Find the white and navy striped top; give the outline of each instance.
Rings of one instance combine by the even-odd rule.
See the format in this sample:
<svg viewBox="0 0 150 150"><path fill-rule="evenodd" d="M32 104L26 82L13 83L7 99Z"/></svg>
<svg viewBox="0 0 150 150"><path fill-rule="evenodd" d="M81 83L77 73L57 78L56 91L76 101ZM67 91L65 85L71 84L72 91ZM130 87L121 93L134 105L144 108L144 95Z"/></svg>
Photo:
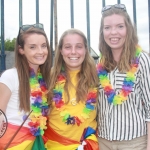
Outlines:
<svg viewBox="0 0 150 150"><path fill-rule="evenodd" d="M150 121L150 60L149 56L145 53L141 51L140 57L140 61L137 73L136 74L136 80L131 92L128 97L128 98L123 104L114 106L113 104L108 103L107 98L102 87L100 85L99 89L100 95L99 93L98 110L98 136L106 139L111 141L114 140L130 140L134 138L142 136L147 134L147 132L146 121ZM121 88L122 90L122 87L123 81L126 76L126 73L121 73L117 70L119 69L114 69L111 73L107 74L111 82L111 84L115 90L118 95L119 92Z"/></svg>

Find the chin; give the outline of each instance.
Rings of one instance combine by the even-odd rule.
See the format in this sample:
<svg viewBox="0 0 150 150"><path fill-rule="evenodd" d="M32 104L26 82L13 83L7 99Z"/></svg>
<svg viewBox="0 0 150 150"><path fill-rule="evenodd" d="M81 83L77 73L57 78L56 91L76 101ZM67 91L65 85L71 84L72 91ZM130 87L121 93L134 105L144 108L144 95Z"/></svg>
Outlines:
<svg viewBox="0 0 150 150"><path fill-rule="evenodd" d="M46 62L39 62L37 63L34 64L41 65L42 65Z"/></svg>

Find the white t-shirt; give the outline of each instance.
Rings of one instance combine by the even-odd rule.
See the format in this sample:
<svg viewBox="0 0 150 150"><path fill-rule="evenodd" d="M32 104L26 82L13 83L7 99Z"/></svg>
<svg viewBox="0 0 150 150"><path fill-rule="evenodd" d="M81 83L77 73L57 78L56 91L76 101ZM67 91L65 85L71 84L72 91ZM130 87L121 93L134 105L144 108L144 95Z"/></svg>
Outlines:
<svg viewBox="0 0 150 150"><path fill-rule="evenodd" d="M25 112L19 110L19 94L18 96L19 89L19 85L18 74L16 68L12 68L7 70L3 73L2 74L0 78L0 82L4 84L9 88L11 92L11 96L7 105L6 111L6 115L8 122L9 123L15 125L19 125L19 126L21 125L23 121L23 117L25 114ZM29 119L27 119L23 126L25 127L29 127L28 125Z"/></svg>

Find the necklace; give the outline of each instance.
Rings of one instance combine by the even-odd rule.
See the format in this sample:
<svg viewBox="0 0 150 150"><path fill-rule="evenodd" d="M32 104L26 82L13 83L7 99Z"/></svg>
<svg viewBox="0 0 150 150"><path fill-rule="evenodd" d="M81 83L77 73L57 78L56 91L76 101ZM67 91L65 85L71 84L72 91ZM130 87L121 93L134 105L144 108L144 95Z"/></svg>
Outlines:
<svg viewBox="0 0 150 150"><path fill-rule="evenodd" d="M31 134L35 136L42 135L44 134L44 129L46 129L46 125L48 109L47 97L46 92L47 94L47 88L41 73L40 74L40 69L38 70L37 75L37 76L32 68L30 68L30 81L31 97L32 97L31 104L31 108L32 112L30 116L29 117L31 121L27 124L32 128L30 128Z"/></svg>
<svg viewBox="0 0 150 150"><path fill-rule="evenodd" d="M70 101L73 106L77 105L77 103L76 98L72 98L71 101Z"/></svg>
<svg viewBox="0 0 150 150"><path fill-rule="evenodd" d="M65 111L65 104L62 97L64 91L64 87L66 82L66 79L64 69L62 69L61 73L58 75L56 84L54 89L53 90L53 99L52 99L55 104L55 108L56 107L59 112L60 110L60 117L62 117L62 121L66 123L68 125L75 125L75 124L79 126L80 126L81 123L85 121L84 120L89 118L90 112L94 110L95 109L94 104L96 103L97 93L97 89L95 88L90 88L87 95L87 99L85 103L85 107L84 107L82 112L80 116L71 116L70 111L69 113L66 109ZM76 105L75 103L74 107Z"/></svg>
<svg viewBox="0 0 150 150"><path fill-rule="evenodd" d="M132 60L131 68L126 74L126 76L123 82L122 88L119 93L118 96L115 91L112 87L112 86L108 77L108 73L104 68L102 64L100 62L97 66L97 69L99 80L103 89L104 89L104 93L106 94L108 102L111 103L115 104L113 105L122 104L126 99L127 101L128 96L132 90L132 88L134 84L135 78L136 80L135 73L137 72L139 61L139 57L140 53L142 50L140 46L137 46L136 50L135 59Z"/></svg>

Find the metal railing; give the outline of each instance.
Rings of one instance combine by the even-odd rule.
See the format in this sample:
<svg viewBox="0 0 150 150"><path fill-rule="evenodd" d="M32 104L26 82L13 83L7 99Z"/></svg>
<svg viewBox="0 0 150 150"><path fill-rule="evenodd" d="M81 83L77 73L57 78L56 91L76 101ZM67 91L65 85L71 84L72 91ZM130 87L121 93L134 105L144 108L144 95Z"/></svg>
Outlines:
<svg viewBox="0 0 150 150"><path fill-rule="evenodd" d="M55 47L57 44L57 0L51 0L50 3L50 15L51 13L50 20L50 46L53 53L53 41L54 41L53 37L55 37ZM4 29L5 25L4 18L4 0L0 0L1 5L0 11L1 9L1 45L0 62L0 72L1 72L6 69L5 59L6 57L4 43L5 36ZM87 33L88 46L90 47L90 15L89 0L86 0L86 9ZM71 28L74 28L74 1L72 0L70 0L70 10L71 24ZM133 19L135 26L137 25L136 6L136 0L133 0ZM150 0L148 0L148 17L149 35L149 53L150 51ZM23 25L22 24L22 0L19 0L19 26ZM36 6L36 23L39 23L39 0L35 0ZM102 0L102 6L105 6L105 0ZM117 3L120 4L121 2L121 0L117 0ZM55 34L54 36L53 34L53 30L55 30ZM53 22L54 19L54 24ZM54 28L55 26L55 29Z"/></svg>

